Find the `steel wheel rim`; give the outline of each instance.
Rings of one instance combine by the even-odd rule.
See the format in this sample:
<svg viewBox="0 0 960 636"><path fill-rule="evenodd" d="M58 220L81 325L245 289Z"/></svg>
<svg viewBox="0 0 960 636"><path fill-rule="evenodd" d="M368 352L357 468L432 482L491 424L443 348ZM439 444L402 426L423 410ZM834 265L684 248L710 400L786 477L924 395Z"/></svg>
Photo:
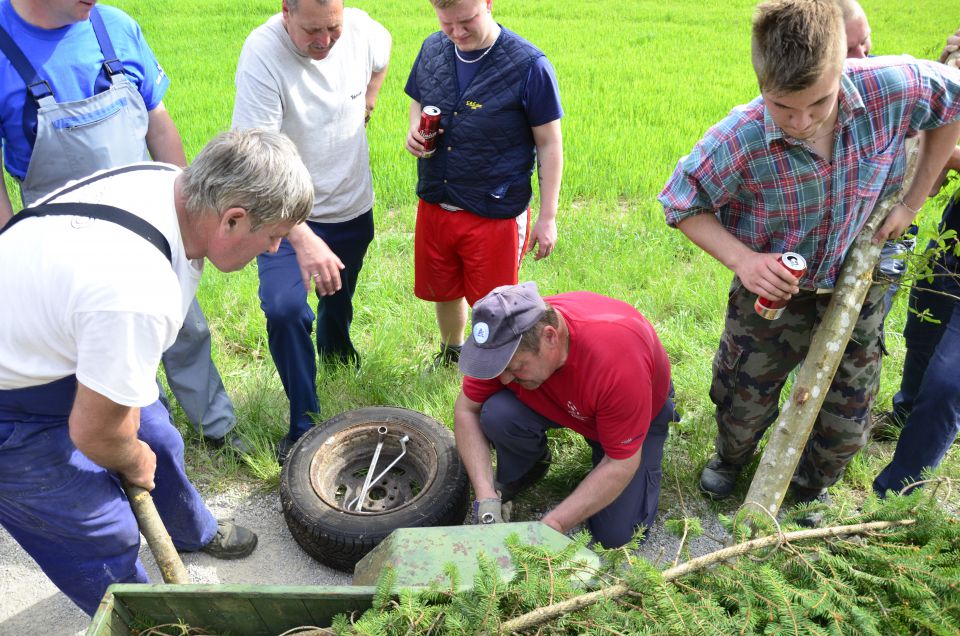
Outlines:
<svg viewBox="0 0 960 636"><path fill-rule="evenodd" d="M384 421L371 421L351 426L330 436L315 453L310 465L310 482L315 494L330 507L348 514L373 516L397 512L417 502L431 486L437 475L439 458L435 444L414 426L394 420ZM388 431L375 472L379 473L401 454L400 438L405 435L410 438L406 443L407 454L379 481L371 485L363 504L362 512L347 508L347 504L358 496L377 443L379 427L386 427Z"/></svg>

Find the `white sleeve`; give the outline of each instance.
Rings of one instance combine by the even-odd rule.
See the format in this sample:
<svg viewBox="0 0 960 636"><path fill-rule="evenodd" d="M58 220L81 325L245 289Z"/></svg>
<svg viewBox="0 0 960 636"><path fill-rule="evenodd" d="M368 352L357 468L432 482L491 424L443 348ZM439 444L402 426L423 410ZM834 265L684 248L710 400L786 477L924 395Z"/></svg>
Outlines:
<svg viewBox="0 0 960 636"><path fill-rule="evenodd" d="M283 105L280 85L278 79L265 64L262 48L265 43L262 39L247 38L239 57L235 79L236 87L236 94L232 122L232 129L260 128L276 132L280 130L283 114Z"/></svg>
<svg viewBox="0 0 960 636"><path fill-rule="evenodd" d="M79 382L119 404L130 406L147 406L158 398L156 375L162 353L173 344L181 325L176 316L117 311L77 313L73 317L77 348L76 376Z"/></svg>
<svg viewBox="0 0 960 636"><path fill-rule="evenodd" d="M350 8L350 13L346 19L350 20L350 27L360 42L366 41L368 52L368 61L372 72L380 72L387 68L389 61L392 44L392 37L388 30L378 22L371 18L368 13L360 9Z"/></svg>
<svg viewBox="0 0 960 636"><path fill-rule="evenodd" d="M388 30L379 23L370 18L369 34L370 32L370 45L371 67L374 72L380 72L388 67L392 43L392 37Z"/></svg>

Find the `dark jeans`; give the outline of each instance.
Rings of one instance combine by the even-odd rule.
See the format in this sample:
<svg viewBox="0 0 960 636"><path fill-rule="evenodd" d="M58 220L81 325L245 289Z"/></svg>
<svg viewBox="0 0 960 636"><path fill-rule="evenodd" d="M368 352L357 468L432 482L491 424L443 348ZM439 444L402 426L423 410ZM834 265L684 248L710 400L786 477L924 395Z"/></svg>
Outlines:
<svg viewBox="0 0 960 636"><path fill-rule="evenodd" d="M639 527L650 529L653 524L658 508L661 485L663 448L668 435L669 422L677 420L673 400L669 399L653 420L643 443L641 463L634 477L624 490L611 504L588 519L587 523L594 540L606 548L615 548L627 543ZM484 402L481 412L481 427L488 440L494 445L497 456L497 482L506 483L520 479L542 455L546 447L546 430L559 426L521 403L511 391L504 389ZM595 467L605 455L598 442L587 440L592 450L592 462Z"/></svg>
<svg viewBox="0 0 960 636"><path fill-rule="evenodd" d="M312 416L320 413L316 391L317 353L324 360L354 364L359 358L349 336L353 313L352 300L367 248L374 236L373 214L371 210L354 219L341 223L307 223L311 230L324 241L346 266L340 273L342 288L332 296L318 296L316 315L311 308L302 281L299 266L292 245L284 238L277 253L258 255L259 293L262 308L266 316L269 348L290 404L290 438L296 440L314 424ZM311 336L316 318L316 350Z"/></svg>
<svg viewBox="0 0 960 636"><path fill-rule="evenodd" d="M875 479L873 488L881 496L888 490L898 491L906 484L920 479L922 471L939 465L960 430L960 304L955 298L960 292L960 282L955 277L960 271L957 257L948 253L939 257L934 265L932 281L919 280L911 291L910 308L918 312L928 311L940 324L921 319L912 310L908 315L904 333L907 348L900 390L894 397L894 413L904 424L892 460ZM945 221L960 222L960 199L955 198L944 214Z"/></svg>

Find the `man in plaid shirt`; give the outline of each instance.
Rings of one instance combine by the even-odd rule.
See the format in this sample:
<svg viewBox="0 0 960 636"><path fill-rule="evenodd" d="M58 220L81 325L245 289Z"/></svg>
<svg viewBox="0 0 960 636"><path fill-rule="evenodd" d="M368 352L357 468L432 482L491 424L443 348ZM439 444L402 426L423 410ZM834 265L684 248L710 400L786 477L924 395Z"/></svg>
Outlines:
<svg viewBox="0 0 960 636"><path fill-rule="evenodd" d="M762 96L736 109L706 133L690 154L681 159L659 198L665 209L666 221L734 272L723 335L715 359L710 395L717 408L717 452L701 474L700 487L709 496L719 498L730 495L742 466L750 460L764 431L777 418L779 396L789 372L805 358L812 333L824 314L844 256L877 202L900 188L905 166L899 150L906 138L927 129L916 176L873 240L899 236L915 217L960 135L960 71L905 57L845 61L846 43L842 13L833 0L770 0L759 5L753 22L752 59ZM826 488L839 480L847 463L868 439L870 410L879 382L881 303L886 283L873 284L792 482L796 502L826 501ZM752 306L756 296L790 301L780 319L769 321L757 315ZM793 277L776 259L785 251L797 252L807 260L809 271L801 278ZM800 522L817 523L817 515L810 515Z"/></svg>

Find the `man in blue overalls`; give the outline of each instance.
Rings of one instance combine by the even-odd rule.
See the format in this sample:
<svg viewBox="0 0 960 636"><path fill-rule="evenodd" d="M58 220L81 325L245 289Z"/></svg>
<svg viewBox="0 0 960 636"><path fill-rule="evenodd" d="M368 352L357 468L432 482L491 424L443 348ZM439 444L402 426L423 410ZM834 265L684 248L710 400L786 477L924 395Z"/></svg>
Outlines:
<svg viewBox="0 0 960 636"><path fill-rule="evenodd" d="M221 271L238 271L259 253L276 251L281 238L312 209L313 193L310 177L290 140L278 133L253 131L224 133L209 143L185 171L168 164L142 162L99 172L55 191L42 204L17 214L0 233L0 325L0 525L25 549L55 584L82 609L92 615L109 584L149 582L138 556L140 533L120 480L151 490L160 516L178 551L204 551L217 558L243 558L258 544L256 534L232 523L216 521L185 474L182 439L159 400L155 376L162 352L175 339L200 279L205 258Z"/></svg>
<svg viewBox="0 0 960 636"><path fill-rule="evenodd" d="M112 7L95 7L96 3L71 0L1 0L0 5L0 130L5 168L19 183L23 206L33 205L44 195L67 182L100 170L151 158L182 167L186 165L183 147L176 127L161 100L170 83L143 37L139 27L129 16ZM179 337L163 358L170 386L191 423L216 448L227 442L240 450L248 450L241 438L227 434L237 423L233 407L210 356L210 333L199 305L193 301ZM14 207L4 185L0 179L0 228L11 218Z"/></svg>

